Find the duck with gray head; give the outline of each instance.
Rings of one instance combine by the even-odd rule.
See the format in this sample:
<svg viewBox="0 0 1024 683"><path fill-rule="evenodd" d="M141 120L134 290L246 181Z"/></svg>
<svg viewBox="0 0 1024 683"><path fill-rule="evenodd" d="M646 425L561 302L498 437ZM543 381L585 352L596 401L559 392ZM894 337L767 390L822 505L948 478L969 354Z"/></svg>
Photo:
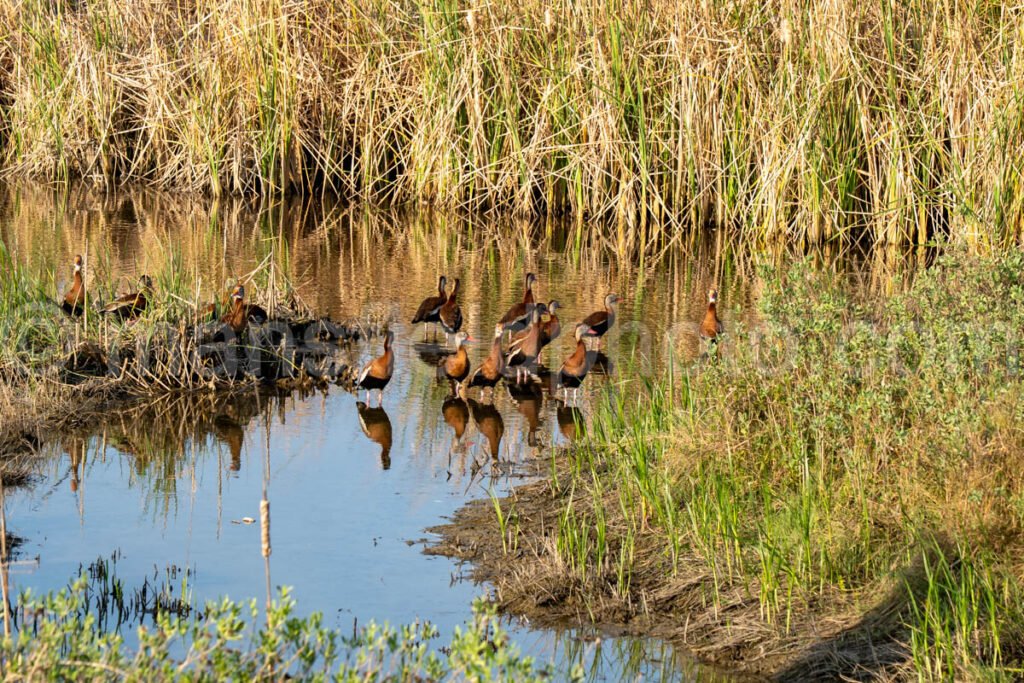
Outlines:
<svg viewBox="0 0 1024 683"><path fill-rule="evenodd" d="M597 347L600 348L601 343L601 339L614 324L616 317L616 311L615 306L620 301L620 297L614 293L610 293L605 298L605 309L600 311L595 312L584 318L581 324L586 325L590 330L585 336L597 339Z"/></svg>

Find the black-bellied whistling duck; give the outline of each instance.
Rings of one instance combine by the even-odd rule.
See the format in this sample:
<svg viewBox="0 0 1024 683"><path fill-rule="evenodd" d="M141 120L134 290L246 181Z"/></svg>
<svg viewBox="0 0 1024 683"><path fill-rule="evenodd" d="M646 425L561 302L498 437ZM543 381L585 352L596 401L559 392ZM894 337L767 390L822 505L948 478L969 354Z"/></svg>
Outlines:
<svg viewBox="0 0 1024 683"><path fill-rule="evenodd" d="M614 293L610 293L605 298L605 310L595 312L583 319L582 323L591 329L585 336L596 338L598 347L600 349L600 341L603 336L614 324L616 316L615 305L620 301L620 297Z"/></svg>
<svg viewBox="0 0 1024 683"><path fill-rule="evenodd" d="M77 317L82 315L84 311L86 303L86 293L82 271L83 271L83 261L81 255L76 255L74 261L74 272L72 285L66 293L61 303L62 310L69 315Z"/></svg>
<svg viewBox="0 0 1024 683"><path fill-rule="evenodd" d="M474 420L480 433L486 437L491 457L495 460L499 458L501 440L504 432L504 423L500 413L492 404L483 404L468 398L468 403Z"/></svg>
<svg viewBox="0 0 1024 683"><path fill-rule="evenodd" d="M499 321L503 328L513 333L526 329L530 322L530 318L535 302L532 286L536 281L536 276L531 272L526 275L525 280L525 289L522 301L512 306Z"/></svg>
<svg viewBox="0 0 1024 683"><path fill-rule="evenodd" d="M234 287L231 296L232 306L225 315L221 318L221 322L229 326L235 335L241 335L245 330L248 324L248 318L246 315L244 298L245 294L244 286L239 284Z"/></svg>
<svg viewBox="0 0 1024 683"><path fill-rule="evenodd" d="M440 275L438 283L438 295L425 298L420 305L410 324L424 323L436 325L440 320L440 309L447 301L447 280L445 275Z"/></svg>
<svg viewBox="0 0 1024 683"><path fill-rule="evenodd" d="M561 329L559 320L556 313L557 309L561 308L561 304L556 300L552 300L545 305L541 305L542 313L545 311L549 314L549 319L543 322L541 326L540 337L540 344L541 350L553 341L560 336ZM511 343L512 348L516 347L529 332L529 327L513 335Z"/></svg>
<svg viewBox="0 0 1024 683"><path fill-rule="evenodd" d="M700 336L705 339L713 343L717 341L718 336L723 332L724 328L722 323L717 316L717 289L711 288L708 292L708 306L706 312L699 329Z"/></svg>
<svg viewBox="0 0 1024 683"><path fill-rule="evenodd" d="M121 320L125 320L135 318L146 310L152 290L152 281L148 275L142 275L139 280L139 290L116 298L111 301L101 309L101 313L116 317Z"/></svg>
<svg viewBox="0 0 1024 683"><path fill-rule="evenodd" d="M213 301L199 310L198 317L199 321L216 321L224 317L232 308L236 289L241 285L236 278L230 278L226 281L224 293L219 298L215 296ZM244 315L248 321L258 325L266 323L269 319L267 311L262 307L256 304L245 303L244 308Z"/></svg>
<svg viewBox="0 0 1024 683"><path fill-rule="evenodd" d="M493 342L489 355L481 364L470 380L469 387L481 387L493 389L500 380L505 368L505 360L501 345L501 340L504 332L502 324L495 325Z"/></svg>
<svg viewBox="0 0 1024 683"><path fill-rule="evenodd" d="M439 321L447 336L457 334L460 330L462 326L463 320L461 309L457 302L457 298L460 287L460 278L455 278L453 288L446 301L439 311Z"/></svg>
<svg viewBox="0 0 1024 683"><path fill-rule="evenodd" d="M563 363L558 372L558 380L563 390L573 389L573 399L575 402L577 392L587 374L589 367L587 356L587 349L583 338L593 335L593 330L585 323L581 323L576 326L574 335L577 342L576 349Z"/></svg>
<svg viewBox="0 0 1024 683"><path fill-rule="evenodd" d="M445 376L453 385L453 394L454 392L454 386L459 384L469 375L470 369L470 363L466 349L464 345L466 341L472 341L472 338L464 331L460 331L455 336L455 345L456 349L454 353L445 358L443 365L443 369Z"/></svg>
<svg viewBox="0 0 1024 683"><path fill-rule="evenodd" d="M392 424L386 411L381 407L372 408L362 401L357 401L357 411L361 429L366 436L381 447L380 460L382 469L389 470L391 465L390 452L392 445Z"/></svg>
<svg viewBox="0 0 1024 683"><path fill-rule="evenodd" d="M257 325L262 325L269 320L269 315L265 309L257 304L246 304L245 309L245 314L248 321Z"/></svg>
<svg viewBox="0 0 1024 683"><path fill-rule="evenodd" d="M227 278L224 283L224 287L220 295L214 294L211 302L199 310L198 317L200 321L217 322L228 311L231 306L231 295L238 284L238 278Z"/></svg>
<svg viewBox="0 0 1024 683"><path fill-rule="evenodd" d="M394 369L394 353L392 347L394 333L389 330L384 337L384 353L370 362L363 368L356 382L356 386L367 391L367 405L370 401L370 392L376 389L379 393L378 408L382 403L382 394L383 390L391 380Z"/></svg>
<svg viewBox="0 0 1024 683"><path fill-rule="evenodd" d="M542 305L533 307L531 324L526 334L513 348L506 360L507 367L516 369L516 382L520 383L528 376L539 355L541 348L541 333L542 325L540 317L545 307Z"/></svg>

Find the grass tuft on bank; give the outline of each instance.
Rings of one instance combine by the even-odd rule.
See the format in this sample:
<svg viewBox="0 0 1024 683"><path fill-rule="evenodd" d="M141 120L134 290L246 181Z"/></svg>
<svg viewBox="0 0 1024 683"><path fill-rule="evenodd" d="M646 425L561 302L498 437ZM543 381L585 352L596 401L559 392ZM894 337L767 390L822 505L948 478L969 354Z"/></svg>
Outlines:
<svg viewBox="0 0 1024 683"><path fill-rule="evenodd" d="M1017 251L994 258L947 255L918 276L906 293L873 303L857 302L834 276L801 263L780 273L765 269L758 316L746 326L733 324L713 357L691 366L678 361L662 378L625 382L596 401L592 424L582 444L553 456L552 479L485 507L499 506L501 543L494 545L506 566L482 574L498 584L502 605L540 617L562 616L616 622L685 642L701 655L787 680L809 676L946 680L1014 678L1024 669L1024 377L1020 361L1024 330L1024 253Z"/></svg>

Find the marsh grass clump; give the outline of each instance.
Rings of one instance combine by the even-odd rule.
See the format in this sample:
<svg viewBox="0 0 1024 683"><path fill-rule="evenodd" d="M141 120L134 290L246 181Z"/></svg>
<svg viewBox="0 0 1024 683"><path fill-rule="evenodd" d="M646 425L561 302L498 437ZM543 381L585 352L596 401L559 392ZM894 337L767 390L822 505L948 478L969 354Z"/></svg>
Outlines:
<svg viewBox="0 0 1024 683"><path fill-rule="evenodd" d="M85 177L104 184L132 181L222 195L329 191L369 201L414 202L531 216L572 215L622 255L650 254L711 224L736 229L747 236L818 242L865 237L887 243L920 244L944 235L981 248L1018 242L1024 215L1018 159L1023 151L1019 6L1004 1L985 4L814 2L742 0L734 3L613 1L476 4L450 1L372 3L355 12L324 0L174 4L3 0L0 15L6 34L0 44L0 158L6 173L62 181Z"/></svg>
<svg viewBox="0 0 1024 683"><path fill-rule="evenodd" d="M587 438L554 460L552 481L521 492L514 501L520 538L494 547L511 566L485 575L498 583L503 605L537 614L537 595L551 613L620 621L682 641L702 655L788 680L810 676L938 680L1013 677L1024 664L1024 593L1021 534L1024 511L1024 433L1020 428L1024 399L1020 354L1024 321L1024 254L1017 251L998 257L943 256L899 295L869 303L857 300L837 277L800 264L780 272L765 268L757 324L729 328L715 358L694 366L677 361L662 378L625 382L598 400Z"/></svg>
<svg viewBox="0 0 1024 683"><path fill-rule="evenodd" d="M241 330L226 322L231 304L215 295L211 307L194 299L198 287L176 275L178 264L172 253L161 272L154 277L155 288L149 293L150 305L130 320L104 313L91 302L82 315L76 318L64 315L43 283L29 275L0 244L0 267L4 272L0 298L0 323L12 342L0 350L0 371L5 384L23 386L45 383L88 386L91 391L107 390L113 393L147 393L191 389L246 380L281 381L310 378L320 381L340 381L346 377L336 344L358 338L363 332L357 325L316 318L290 294L291 288L286 281L271 282L263 271L274 269L265 263L249 278L254 282L263 281L264 304L261 308L262 321L252 313L243 314ZM117 294L113 285L92 280L87 291L91 301L111 301ZM274 312L274 318L267 318L264 308Z"/></svg>

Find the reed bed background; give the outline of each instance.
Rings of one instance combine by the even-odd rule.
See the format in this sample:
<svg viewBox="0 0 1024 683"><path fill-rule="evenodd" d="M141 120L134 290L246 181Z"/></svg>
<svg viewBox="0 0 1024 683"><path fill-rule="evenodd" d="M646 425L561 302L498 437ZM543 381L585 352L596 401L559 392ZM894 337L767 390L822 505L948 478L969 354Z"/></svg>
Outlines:
<svg viewBox="0 0 1024 683"><path fill-rule="evenodd" d="M0 151L4 173L64 181L86 176L108 183L134 181L219 195L327 191L374 202L414 202L528 216L569 215L592 224L622 254L644 256L713 224L761 239L781 237L810 242L864 237L885 243L921 243L946 236L985 249L1018 242L1024 223L1020 159L1024 150L1024 7L1007 2L854 2L847 0L638 1L484 3L446 0L339 3L328 0L193 2L0 0Z"/></svg>

